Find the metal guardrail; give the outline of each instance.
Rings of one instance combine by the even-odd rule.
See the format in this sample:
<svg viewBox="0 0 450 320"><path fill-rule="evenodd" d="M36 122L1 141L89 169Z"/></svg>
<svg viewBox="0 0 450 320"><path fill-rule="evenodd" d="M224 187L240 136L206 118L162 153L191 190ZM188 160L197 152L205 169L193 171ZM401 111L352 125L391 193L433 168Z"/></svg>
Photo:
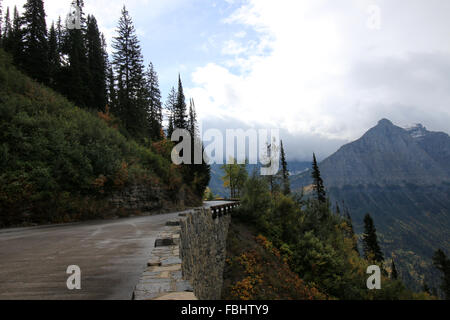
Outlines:
<svg viewBox="0 0 450 320"><path fill-rule="evenodd" d="M210 211L211 209L213 219L215 219L218 217L222 217L222 216L230 214L232 211L240 206L240 202L238 201L231 203L222 205L214 206L210 207Z"/></svg>

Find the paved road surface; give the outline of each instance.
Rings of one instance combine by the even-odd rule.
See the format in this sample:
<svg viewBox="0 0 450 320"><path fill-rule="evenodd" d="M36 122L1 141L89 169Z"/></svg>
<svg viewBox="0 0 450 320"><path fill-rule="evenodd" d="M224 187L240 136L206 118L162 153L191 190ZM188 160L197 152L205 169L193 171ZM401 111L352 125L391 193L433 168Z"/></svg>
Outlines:
<svg viewBox="0 0 450 320"><path fill-rule="evenodd" d="M130 299L134 288L149 256L156 237L167 220L175 218L178 214L142 217L68 225L18 229L0 231L0 299ZM69 265L78 265L81 269L81 290L68 291L66 284L67 278L66 270Z"/></svg>
<svg viewBox="0 0 450 320"><path fill-rule="evenodd" d="M166 221L178 217L178 213L161 215L63 225L0 230L0 300L9 299L103 299L131 299L133 289L144 269L158 233L165 225ZM67 289L66 283L68 276L65 271L69 265L77 265L81 268L82 278L81 283L82 289L71 291ZM213 205L219 205L227 202L204 203L206 207Z"/></svg>

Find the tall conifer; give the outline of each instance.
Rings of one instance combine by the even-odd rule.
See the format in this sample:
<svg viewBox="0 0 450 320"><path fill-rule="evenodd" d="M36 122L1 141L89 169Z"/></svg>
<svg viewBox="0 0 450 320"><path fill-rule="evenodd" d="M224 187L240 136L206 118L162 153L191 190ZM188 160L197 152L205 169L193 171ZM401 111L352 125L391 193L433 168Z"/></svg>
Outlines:
<svg viewBox="0 0 450 320"><path fill-rule="evenodd" d="M107 86L106 82L107 72L107 67L105 57L105 53L102 41L102 37L98 28L97 21L93 15L88 15L86 37L87 55L88 65L90 73L90 82L89 88L92 93L92 99L89 108L104 112L107 102Z"/></svg>
<svg viewBox="0 0 450 320"><path fill-rule="evenodd" d="M439 250L437 250L433 256L433 264L438 270L442 272L442 280L441 289L445 295L446 299L449 300L450 298L450 260L446 255L440 248Z"/></svg>
<svg viewBox="0 0 450 320"><path fill-rule="evenodd" d="M177 100L177 95L176 91L174 87L172 87L165 104L165 107L167 114L168 123L167 134L169 141L175 128L174 122L174 118L175 108Z"/></svg>
<svg viewBox="0 0 450 320"><path fill-rule="evenodd" d="M162 121L162 112L161 93L159 87L159 82L157 73L152 63L150 61L146 74L146 83L148 95L148 117L150 140L157 141L161 139Z"/></svg>
<svg viewBox="0 0 450 320"><path fill-rule="evenodd" d="M48 46L49 76L49 85L54 88L56 88L57 83L61 65L57 32L54 23L52 23L49 33Z"/></svg>
<svg viewBox="0 0 450 320"><path fill-rule="evenodd" d="M398 279L398 272L395 264L394 259L392 259L391 268L391 279L396 280Z"/></svg>
<svg viewBox="0 0 450 320"><path fill-rule="evenodd" d="M381 263L384 261L384 257L379 245L377 237L376 230L372 217L368 213L364 219L364 227L363 242L364 256L367 260L376 262L377 263Z"/></svg>
<svg viewBox="0 0 450 320"><path fill-rule="evenodd" d="M2 46L5 50L9 52L9 45L8 41L11 34L12 27L10 15L10 10L8 6L6 9L4 21L4 27L2 30Z"/></svg>
<svg viewBox="0 0 450 320"><path fill-rule="evenodd" d="M185 97L182 83L180 74L179 76L178 81L178 89L177 93L176 104L174 107L174 116L173 114L174 127L177 129L188 129L187 117L187 106L185 101Z"/></svg>
<svg viewBox="0 0 450 320"><path fill-rule="evenodd" d="M116 111L130 134L136 138L143 139L146 135L148 125L147 110L145 99L145 81L143 67L143 59L140 46L132 20L125 6L124 5L117 29L117 35L113 41L113 64L117 78L117 104Z"/></svg>
<svg viewBox="0 0 450 320"><path fill-rule="evenodd" d="M281 141L281 159L282 173L283 193L284 195L288 195L291 193L289 177L289 173L287 161L283 143L283 141Z"/></svg>
<svg viewBox="0 0 450 320"><path fill-rule="evenodd" d="M49 76L48 71L48 44L47 39L46 16L44 9L44 5L42 0L27 0L24 6L24 13L21 20L22 24L23 40L23 49L22 58L20 59L22 67L28 75L37 80L44 83L48 83Z"/></svg>
<svg viewBox="0 0 450 320"><path fill-rule="evenodd" d="M324 203L326 202L326 194L324 185L316 158L315 154L313 154L313 164L312 168L313 168L312 174L313 182L313 186L316 196L316 198L319 202Z"/></svg>

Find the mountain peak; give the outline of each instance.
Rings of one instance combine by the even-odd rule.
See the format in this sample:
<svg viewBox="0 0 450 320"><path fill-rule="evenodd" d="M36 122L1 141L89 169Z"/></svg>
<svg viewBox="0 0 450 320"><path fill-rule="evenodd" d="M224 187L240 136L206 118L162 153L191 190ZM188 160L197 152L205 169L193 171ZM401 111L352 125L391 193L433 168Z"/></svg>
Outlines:
<svg viewBox="0 0 450 320"><path fill-rule="evenodd" d="M393 123L389 120L385 118L384 118L378 122L378 125L381 126L393 126Z"/></svg>
<svg viewBox="0 0 450 320"><path fill-rule="evenodd" d="M416 124L406 129L410 135L414 138L418 138L426 136L429 132L422 124Z"/></svg>

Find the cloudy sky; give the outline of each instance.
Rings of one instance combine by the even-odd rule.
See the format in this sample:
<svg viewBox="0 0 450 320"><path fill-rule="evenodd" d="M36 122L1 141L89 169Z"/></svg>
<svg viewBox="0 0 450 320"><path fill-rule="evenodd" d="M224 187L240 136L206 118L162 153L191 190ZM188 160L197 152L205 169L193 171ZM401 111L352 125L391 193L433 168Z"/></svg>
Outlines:
<svg viewBox="0 0 450 320"><path fill-rule="evenodd" d="M157 68L164 97L176 82L178 72L181 73L188 97L193 97L205 127L232 128L239 127L280 128L290 159L309 160L314 150L322 158L337 150L342 144L356 139L382 118L388 118L398 125L405 126L420 122L431 130L450 131L450 0L277 0L127 0L126 4L134 20L141 42L146 62L152 61ZM108 39L112 38L124 1L112 0L85 0L87 13L94 14ZM45 0L45 6L49 21L68 12L71 0ZM16 5L21 8L25 1L4 0L4 7Z"/></svg>

